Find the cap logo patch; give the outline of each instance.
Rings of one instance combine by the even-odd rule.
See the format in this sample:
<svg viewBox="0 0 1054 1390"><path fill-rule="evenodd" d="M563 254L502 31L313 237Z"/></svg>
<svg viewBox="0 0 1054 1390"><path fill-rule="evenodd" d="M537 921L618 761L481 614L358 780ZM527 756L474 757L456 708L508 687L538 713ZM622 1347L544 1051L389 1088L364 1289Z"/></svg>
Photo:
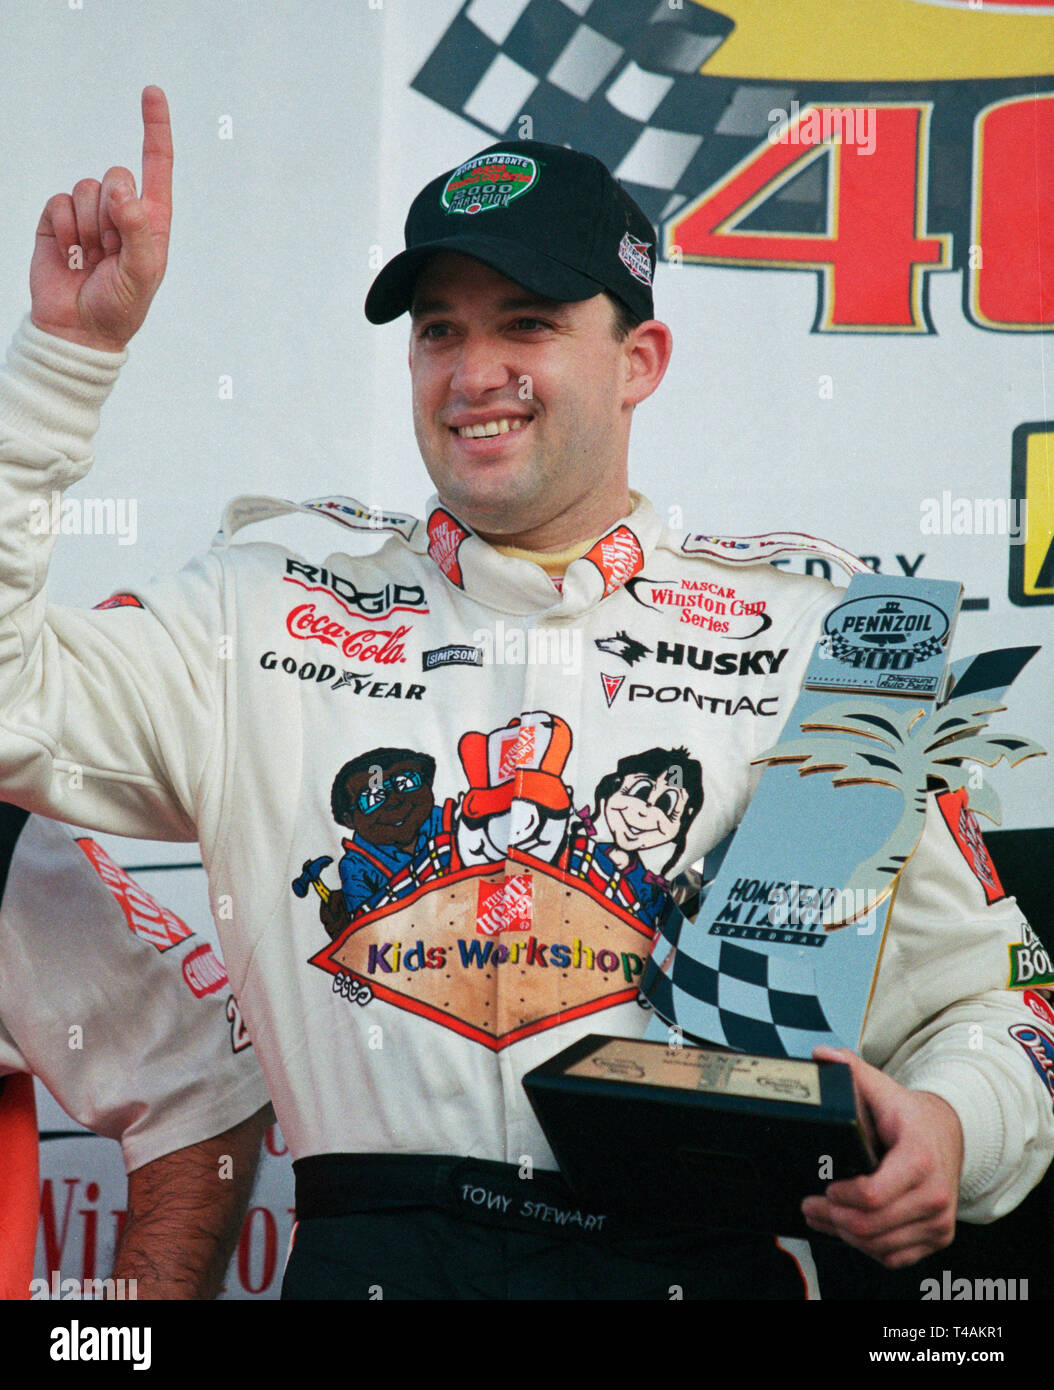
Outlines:
<svg viewBox="0 0 1054 1390"><path fill-rule="evenodd" d="M648 251L651 243L638 240L628 232L624 233L618 249L619 258L634 278L648 287L652 286L652 269Z"/></svg>
<svg viewBox="0 0 1054 1390"><path fill-rule="evenodd" d="M460 166L449 177L440 195L441 204L446 212L472 214L505 207L532 187L538 178L538 165L531 157L505 152L495 152L473 158Z"/></svg>

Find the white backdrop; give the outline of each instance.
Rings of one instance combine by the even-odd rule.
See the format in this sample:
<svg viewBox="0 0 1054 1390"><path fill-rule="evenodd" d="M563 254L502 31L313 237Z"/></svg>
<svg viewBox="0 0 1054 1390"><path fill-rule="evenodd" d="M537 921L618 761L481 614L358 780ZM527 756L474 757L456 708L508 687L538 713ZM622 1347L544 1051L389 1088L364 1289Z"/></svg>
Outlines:
<svg viewBox="0 0 1054 1390"><path fill-rule="evenodd" d="M103 419L95 470L77 494L136 502L135 544L115 536L65 537L58 549L51 590L56 601L92 605L129 582L173 567L209 543L226 499L243 490L301 498L342 491L385 509L419 511L431 490L411 434L405 324L369 327L360 308L377 263L398 251L408 201L427 180L493 141L493 132L409 85L457 20L501 39L530 8L529 0L315 0L308 7L276 0L0 0L0 249L0 316L13 328L28 306L27 270L35 225L47 196L119 162L139 173L141 87L158 82L170 97L176 146L175 217L169 273ZM1051 607L1014 605L1008 597L1008 537L922 533L925 498L1008 498L1012 433L1019 424L1051 420L1054 359L1049 333L987 331L964 313L960 245L954 267L926 274L931 333L814 332L819 280L813 271L662 263L656 278L657 311L672 325L677 349L667 381L636 419L630 477L677 524L717 534L804 529L876 558L884 571L956 578L988 606L963 613L954 650L958 656L990 646L1047 642L1016 685L1004 724L1053 747ZM63 1140L43 1146L53 1202L71 1202L61 1259L76 1274L94 1238L101 1263L123 1187L115 1151L97 1141ZM268 1231L284 1249L292 1191L284 1159L267 1158L242 1274L229 1279L230 1296L275 1296L278 1275L266 1280ZM1009 827L1051 824L1051 760L1037 758L998 778ZM203 929L207 910L200 872L144 875L145 886ZM192 861L195 847L104 841L123 865ZM1054 71L1054 20L1034 15L1024 39L1040 74ZM619 7L616 0L562 0L578 22ZM869 0L840 0L866 34ZM886 79L889 54L875 42L875 77ZM742 21L743 3L711 6ZM307 522L276 528L297 542ZM929 209L929 232L951 230ZM102 1212L91 1238L86 1210ZM554 138L539 117L533 137ZM502 87L514 116L516 87ZM772 80L785 78L774 50ZM929 181L940 186L939 151Z"/></svg>

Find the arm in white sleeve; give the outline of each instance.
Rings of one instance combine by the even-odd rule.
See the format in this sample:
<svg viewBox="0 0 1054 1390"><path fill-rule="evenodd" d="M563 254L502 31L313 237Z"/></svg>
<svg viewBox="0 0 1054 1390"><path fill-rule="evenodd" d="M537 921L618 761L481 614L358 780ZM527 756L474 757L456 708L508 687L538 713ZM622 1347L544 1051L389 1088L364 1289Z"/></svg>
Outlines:
<svg viewBox="0 0 1054 1390"><path fill-rule="evenodd" d="M922 840L899 882L872 1006L860 1053L906 1087L935 1093L954 1108L962 1125L964 1148L958 1217L971 1222L988 1222L1011 1211L1041 1179L1054 1153L1054 1014L1049 1021L1032 1011L1047 1007L1031 992L1007 989L1011 973L1011 949L1025 940L1030 931L1015 901L978 878L967 855L972 846L960 847L931 797ZM1049 1046L1049 1069L1043 1068L1044 1038Z"/></svg>
<svg viewBox="0 0 1054 1390"><path fill-rule="evenodd" d="M126 355L83 348L39 331L27 321L16 335L0 385L0 792L20 805L79 824L142 837L191 839L215 750L220 583L218 562L209 556L165 583L151 587L157 602L99 612L48 607L45 583L54 537L49 519L61 490L85 475L91 463L90 443L100 409Z"/></svg>

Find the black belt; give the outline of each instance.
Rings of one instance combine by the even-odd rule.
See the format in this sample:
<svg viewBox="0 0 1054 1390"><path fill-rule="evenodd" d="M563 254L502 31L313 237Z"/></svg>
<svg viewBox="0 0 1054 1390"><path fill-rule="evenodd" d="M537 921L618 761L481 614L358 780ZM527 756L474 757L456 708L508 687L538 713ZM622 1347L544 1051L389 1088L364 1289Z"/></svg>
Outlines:
<svg viewBox="0 0 1054 1390"><path fill-rule="evenodd" d="M484 1224L574 1239L599 1240L655 1233L655 1223L650 1220L646 1229L633 1218L594 1210L582 1201L558 1173L534 1170L529 1177L516 1165L463 1157L392 1154L322 1154L294 1161L297 1220L338 1217L372 1211L423 1208L439 1209Z"/></svg>

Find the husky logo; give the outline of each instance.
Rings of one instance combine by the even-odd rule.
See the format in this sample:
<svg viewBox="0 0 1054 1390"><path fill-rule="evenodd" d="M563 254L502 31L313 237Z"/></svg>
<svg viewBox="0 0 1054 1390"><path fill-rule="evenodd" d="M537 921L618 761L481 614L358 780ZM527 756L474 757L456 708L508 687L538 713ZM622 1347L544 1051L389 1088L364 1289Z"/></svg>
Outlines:
<svg viewBox="0 0 1054 1390"><path fill-rule="evenodd" d="M619 630L614 636L600 639L594 639L597 648L611 655L617 656L631 666L651 653L652 649L628 635L624 630Z"/></svg>

